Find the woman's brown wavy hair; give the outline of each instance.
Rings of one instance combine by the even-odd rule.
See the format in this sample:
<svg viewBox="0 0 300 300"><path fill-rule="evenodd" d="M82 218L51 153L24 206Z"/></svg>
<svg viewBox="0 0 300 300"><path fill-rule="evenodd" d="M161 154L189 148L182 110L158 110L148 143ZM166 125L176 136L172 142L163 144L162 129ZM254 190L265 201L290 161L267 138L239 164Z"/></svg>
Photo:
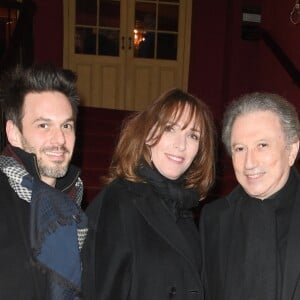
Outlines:
<svg viewBox="0 0 300 300"><path fill-rule="evenodd" d="M179 89L172 89L163 94L143 111L134 113L125 120L118 143L115 150L109 170L109 174L106 180L107 184L116 178L121 177L134 182L142 182L136 172L137 167L145 161L151 165L151 155L150 148L145 143L151 140L151 146L158 143L166 128L169 122L177 122L187 106L189 109L189 116L188 120L195 120L194 127L200 130L199 149L194 160L185 174L186 188L193 188L198 191L200 199L204 198L214 182L215 176L215 130L212 116L210 111L206 104L194 96ZM188 127L188 123L183 125Z"/></svg>

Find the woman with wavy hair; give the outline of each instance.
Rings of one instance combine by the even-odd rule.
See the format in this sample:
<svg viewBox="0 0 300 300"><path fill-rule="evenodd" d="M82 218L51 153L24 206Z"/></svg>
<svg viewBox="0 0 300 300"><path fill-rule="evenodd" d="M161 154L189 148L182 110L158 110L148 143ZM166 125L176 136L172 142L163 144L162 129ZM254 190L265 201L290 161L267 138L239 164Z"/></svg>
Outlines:
<svg viewBox="0 0 300 300"><path fill-rule="evenodd" d="M201 267L199 237L193 217L192 211L207 194L214 182L215 172L215 133L211 114L206 104L194 96L178 89L172 89L163 94L145 110L133 114L126 120L112 159L106 186L96 197L87 209L90 227L84 252L84 287L86 299L120 300L127 299L135 300L186 299L203 299L203 293L200 272Z"/></svg>

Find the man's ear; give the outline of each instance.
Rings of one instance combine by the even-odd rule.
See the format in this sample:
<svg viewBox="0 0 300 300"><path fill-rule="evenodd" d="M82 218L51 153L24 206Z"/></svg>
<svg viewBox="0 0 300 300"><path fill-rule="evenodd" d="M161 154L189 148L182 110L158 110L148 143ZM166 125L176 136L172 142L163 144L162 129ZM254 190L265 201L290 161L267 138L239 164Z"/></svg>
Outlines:
<svg viewBox="0 0 300 300"><path fill-rule="evenodd" d="M291 167L294 163L297 157L299 150L299 141L298 141L294 143L289 147L291 147L289 157L289 163Z"/></svg>
<svg viewBox="0 0 300 300"><path fill-rule="evenodd" d="M10 120L9 119L6 123L6 130L7 138L9 142L12 146L19 147L21 147L21 135L20 131L16 125Z"/></svg>

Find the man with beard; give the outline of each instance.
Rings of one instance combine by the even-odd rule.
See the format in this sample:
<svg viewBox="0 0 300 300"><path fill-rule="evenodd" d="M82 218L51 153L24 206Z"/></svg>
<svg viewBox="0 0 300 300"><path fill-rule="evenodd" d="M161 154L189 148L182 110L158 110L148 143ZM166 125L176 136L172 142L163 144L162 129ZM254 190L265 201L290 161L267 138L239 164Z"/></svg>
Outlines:
<svg viewBox="0 0 300 300"><path fill-rule="evenodd" d="M0 87L0 99L3 103L8 143L0 157L0 262L0 299L81 299L81 268L80 251L87 232L87 219L80 207L83 188L78 169L70 164L75 142L75 124L79 99L76 89L76 75L69 70L59 69L49 65L44 65L23 69L19 68L3 76Z"/></svg>

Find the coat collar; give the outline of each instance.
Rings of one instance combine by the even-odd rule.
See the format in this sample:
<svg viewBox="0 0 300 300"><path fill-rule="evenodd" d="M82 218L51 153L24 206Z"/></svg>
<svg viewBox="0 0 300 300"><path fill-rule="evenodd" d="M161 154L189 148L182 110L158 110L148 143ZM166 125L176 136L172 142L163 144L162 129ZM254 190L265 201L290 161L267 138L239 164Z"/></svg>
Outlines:
<svg viewBox="0 0 300 300"><path fill-rule="evenodd" d="M158 198L153 196L155 194L152 189L150 185L146 184L137 183L131 183L130 188L131 192L136 193L139 197L133 197L133 202L139 211L151 227L177 252L184 257L191 267L191 269L195 272L195 276L199 278L200 282L199 272L197 269L196 264L193 253L189 247L181 231L178 226L176 226L174 218Z"/></svg>
<svg viewBox="0 0 300 300"><path fill-rule="evenodd" d="M38 168L36 155L32 153L29 153L20 148L11 146L9 143L5 149L4 148L3 154L5 155L14 157L18 162L22 164L28 173L35 178L40 179L40 176ZM70 190L74 185L78 178L80 174L80 169L71 164L70 164L66 175L61 178L57 178L56 183L56 188L61 191L65 192Z"/></svg>

